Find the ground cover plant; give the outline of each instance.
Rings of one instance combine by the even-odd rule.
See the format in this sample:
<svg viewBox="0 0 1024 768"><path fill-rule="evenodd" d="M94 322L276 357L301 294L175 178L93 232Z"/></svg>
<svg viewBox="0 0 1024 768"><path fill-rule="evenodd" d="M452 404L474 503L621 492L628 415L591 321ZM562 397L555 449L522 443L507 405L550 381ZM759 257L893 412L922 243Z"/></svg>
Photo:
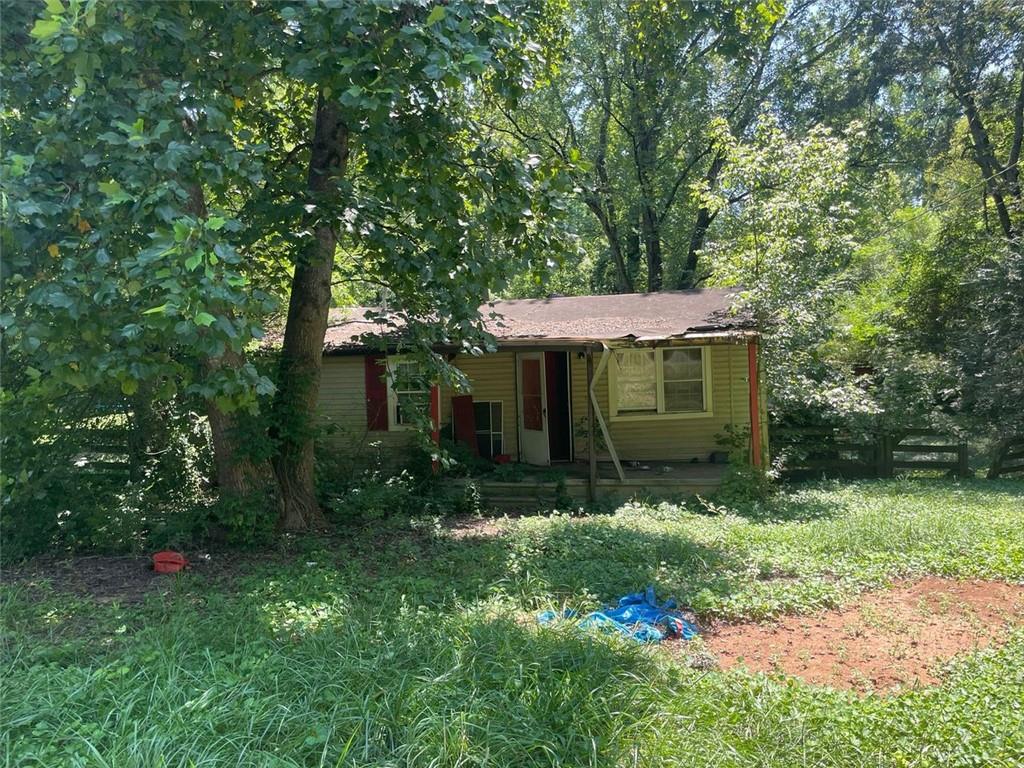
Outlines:
<svg viewBox="0 0 1024 768"><path fill-rule="evenodd" d="M1002 644L954 661L934 687L860 695L775 676L693 668L677 656L609 636L580 635L572 626L537 627L533 612L568 605L583 608L650 583L690 603L702 618L762 619L842 604L863 590L922 573L1020 582L1024 575L1024 484L1017 482L897 481L798 486L767 502L730 512L707 505L631 505L605 515L548 514L477 527L420 517L349 531L337 538L294 539L283 548L241 556L218 554L177 579L139 575L147 589L109 590L99 597L31 562L8 574L3 587L2 756L12 766L658 765L737 766L1016 766L1024 759L1024 633L1016 629Z"/></svg>

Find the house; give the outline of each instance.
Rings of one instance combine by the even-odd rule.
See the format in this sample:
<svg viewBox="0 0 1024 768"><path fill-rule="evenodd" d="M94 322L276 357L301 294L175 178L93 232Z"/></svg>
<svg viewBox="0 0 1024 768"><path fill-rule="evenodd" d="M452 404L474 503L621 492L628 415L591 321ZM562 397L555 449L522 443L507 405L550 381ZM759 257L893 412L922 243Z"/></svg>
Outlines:
<svg viewBox="0 0 1024 768"><path fill-rule="evenodd" d="M373 443L386 451L399 450L415 437L415 429L401 405L414 398L429 401L435 431L453 435L483 457L538 466L558 465L573 479L574 487L594 497L608 490L664 486L676 490L713 487L722 473L723 436L730 428L748 439L750 461L760 465L766 450L766 419L758 357L758 334L749 316L731 311L734 295L725 289L695 289L686 291L495 301L482 308L488 330L496 337L498 351L480 356L453 355L452 361L470 381L470 391L461 393L408 383L415 362L396 354L381 354L384 345L365 342L384 328L363 308L333 309L326 336L320 398L321 412L339 426L341 448L354 449Z"/></svg>

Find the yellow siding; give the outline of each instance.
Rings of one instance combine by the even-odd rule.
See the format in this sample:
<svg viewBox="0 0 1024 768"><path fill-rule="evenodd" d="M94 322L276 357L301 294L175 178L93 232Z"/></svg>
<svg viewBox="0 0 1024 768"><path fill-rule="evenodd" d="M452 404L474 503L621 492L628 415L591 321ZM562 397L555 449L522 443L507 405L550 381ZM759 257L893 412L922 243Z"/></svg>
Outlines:
<svg viewBox="0 0 1024 768"><path fill-rule="evenodd" d="M358 452L374 449L379 445L381 449L403 448L415 441L415 433L409 430L387 431L367 431L366 408L365 365L363 356L324 356L323 361L323 371L319 396L319 410L322 418L335 428L330 441L336 448Z"/></svg>
<svg viewBox="0 0 1024 768"><path fill-rule="evenodd" d="M610 421L607 369L596 385L597 396L620 460L707 460L711 451L724 450L715 438L730 423L743 427L749 425L749 407L746 345L738 344L714 344L710 349L712 415L698 418L633 421ZM376 444L385 449L407 446L416 438L411 431L366 431L364 364L362 356L325 356L320 398L321 414L340 429L333 441L340 447L358 450ZM517 459L518 451L515 356L514 352L499 352L481 357L459 356L454 362L470 379L474 400L501 400L503 405L504 450ZM586 458L587 392L585 359L574 350L570 354L571 370L572 416L576 458ZM441 423L446 426L451 420L451 392L446 389L441 392ZM595 369L600 361L600 352L594 352ZM607 457L607 451L601 450L598 457Z"/></svg>
<svg viewBox="0 0 1024 768"><path fill-rule="evenodd" d="M716 343L709 348L710 359L712 415L706 417L679 419L666 418L635 421L611 421L607 368L602 374L595 388L601 409L620 460L663 460L686 461L696 458L705 462L713 451L724 450L715 437L729 424L749 426L749 405L746 345ZM577 457L585 457L587 452L585 434L587 414L586 387L586 362L574 355L572 360L573 394L573 421L581 435L577 437L576 450ZM600 353L595 351L594 359L595 371L600 361ZM599 450L599 458L608 457L607 450ZM598 446L602 443L598 427Z"/></svg>
<svg viewBox="0 0 1024 768"><path fill-rule="evenodd" d="M466 374L471 384L471 393L475 401L502 401L503 438L504 450L515 459L518 452L515 355L510 352L498 352L478 357L466 355L460 356L454 361L455 365ZM442 391L442 424L448 424L451 420L451 392Z"/></svg>

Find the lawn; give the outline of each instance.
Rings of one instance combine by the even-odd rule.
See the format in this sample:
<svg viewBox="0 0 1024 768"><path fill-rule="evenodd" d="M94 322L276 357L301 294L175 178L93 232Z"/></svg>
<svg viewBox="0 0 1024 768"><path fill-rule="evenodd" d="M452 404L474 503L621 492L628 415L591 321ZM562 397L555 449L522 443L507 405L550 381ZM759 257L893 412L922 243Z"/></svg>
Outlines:
<svg viewBox="0 0 1024 768"><path fill-rule="evenodd" d="M1024 577L1024 482L901 481L799 486L742 515L695 505L626 506L612 514L576 517L555 514L507 521L500 534L458 535L442 521L417 520L290 543L280 551L249 554L223 570L197 568L139 602L76 596L39 580L3 586L2 745L5 766L548 766L1018 766L1024 762L1024 634L1018 629L1003 646L956 660L938 685L890 695L831 690L788 678L692 668L677 656L611 636L582 635L571 626L538 627L532 616L539 609L592 606L650 583L692 605L702 619L759 619L835 606L899 577L923 574L1021 581Z"/></svg>

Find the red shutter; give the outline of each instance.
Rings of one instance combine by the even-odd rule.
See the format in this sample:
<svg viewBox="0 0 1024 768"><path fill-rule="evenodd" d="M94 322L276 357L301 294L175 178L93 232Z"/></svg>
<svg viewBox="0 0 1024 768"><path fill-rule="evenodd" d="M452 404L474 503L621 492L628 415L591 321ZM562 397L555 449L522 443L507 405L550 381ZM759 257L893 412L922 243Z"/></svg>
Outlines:
<svg viewBox="0 0 1024 768"><path fill-rule="evenodd" d="M365 355L364 361L367 420L367 429L371 431L388 431L388 395L385 375L386 371L385 355Z"/></svg>
<svg viewBox="0 0 1024 768"><path fill-rule="evenodd" d="M468 446L474 456L479 455L479 450L476 439L475 415L472 395L460 395L451 397L452 407L452 418L454 429L455 440Z"/></svg>

